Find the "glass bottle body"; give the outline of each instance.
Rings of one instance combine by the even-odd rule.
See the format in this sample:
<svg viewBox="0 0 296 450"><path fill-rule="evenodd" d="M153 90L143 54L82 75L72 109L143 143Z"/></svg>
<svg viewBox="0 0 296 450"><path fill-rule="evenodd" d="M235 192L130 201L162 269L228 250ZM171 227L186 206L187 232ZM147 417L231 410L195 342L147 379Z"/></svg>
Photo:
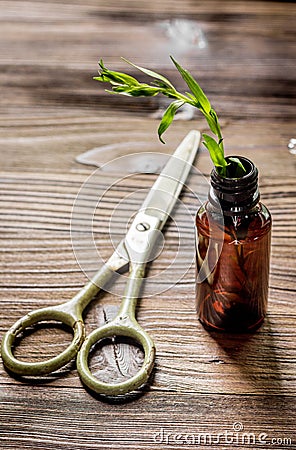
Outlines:
<svg viewBox="0 0 296 450"><path fill-rule="evenodd" d="M206 328L234 332L246 332L254 330L260 326L266 316L268 292L271 231L271 217L267 208L258 201L249 208L232 208L233 211L223 209L223 201L220 211L213 202L207 201L198 211L196 217L196 305L199 319Z"/></svg>

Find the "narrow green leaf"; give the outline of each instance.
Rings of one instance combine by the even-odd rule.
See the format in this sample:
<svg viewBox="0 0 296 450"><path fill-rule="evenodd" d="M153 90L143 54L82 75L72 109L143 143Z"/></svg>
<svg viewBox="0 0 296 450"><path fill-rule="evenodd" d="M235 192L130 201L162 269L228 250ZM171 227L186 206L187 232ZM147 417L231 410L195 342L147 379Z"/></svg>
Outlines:
<svg viewBox="0 0 296 450"><path fill-rule="evenodd" d="M198 108L203 110L205 113L209 114L211 109L211 105L209 101L201 88L193 77L190 73L190 72L182 68L182 67L171 55L171 58L174 64L184 80L191 91L196 98L199 104Z"/></svg>
<svg viewBox="0 0 296 450"><path fill-rule="evenodd" d="M225 160L223 151L213 137L210 136L206 134L202 134L202 136L204 140L204 144L208 150L210 154L211 158L213 162L216 167L225 167L227 166L227 162Z"/></svg>
<svg viewBox="0 0 296 450"><path fill-rule="evenodd" d="M149 97L157 95L159 92L159 88L148 86L150 85L144 85L139 84L138 86L132 86L132 87L124 85L116 86L113 87L113 91L117 93L124 93L130 96L137 97L143 96L145 97Z"/></svg>
<svg viewBox="0 0 296 450"><path fill-rule="evenodd" d="M196 97L192 94L188 92L186 92L186 94L189 98L189 100L191 100L195 103L196 103ZM195 106L197 105L193 105Z"/></svg>
<svg viewBox="0 0 296 450"><path fill-rule="evenodd" d="M165 82L158 80L153 79L155 80L151 81L151 85L163 89L163 91L170 92L172 92L172 88L167 86L167 84Z"/></svg>
<svg viewBox="0 0 296 450"><path fill-rule="evenodd" d="M100 60L99 65L101 69L99 72L100 77L94 77L95 80L105 82L109 82L119 84L127 84L133 86L137 85L139 82L133 77L129 75L119 72L115 71L111 71L104 66L103 60Z"/></svg>
<svg viewBox="0 0 296 450"><path fill-rule="evenodd" d="M209 114L204 114L204 115L211 130L220 140L221 138L221 130L218 122L218 118L217 115L213 109L211 109Z"/></svg>
<svg viewBox="0 0 296 450"><path fill-rule="evenodd" d="M221 134L221 132L218 118L217 114L214 109L211 108L209 115L212 118L214 125L215 123L216 135Z"/></svg>
<svg viewBox="0 0 296 450"><path fill-rule="evenodd" d="M168 128L172 122L174 118L176 111L182 106L183 106L184 102L179 100L176 100L171 103L164 113L160 124L158 128L158 134L159 138L162 143L165 143L161 136Z"/></svg>
<svg viewBox="0 0 296 450"><path fill-rule="evenodd" d="M174 87L168 79L161 75L155 72L137 65L124 58L122 58L125 62L141 71L147 75L157 80L159 80L165 85L160 87L168 87L174 90L176 89Z"/></svg>
<svg viewBox="0 0 296 450"><path fill-rule="evenodd" d="M205 114L205 117L207 122L209 126L211 131L218 137L219 137L219 130L215 121L211 115Z"/></svg>
<svg viewBox="0 0 296 450"><path fill-rule="evenodd" d="M243 165L239 158L233 157L229 157L228 159L236 165L235 176L236 178L240 178L241 177L245 174L246 170Z"/></svg>

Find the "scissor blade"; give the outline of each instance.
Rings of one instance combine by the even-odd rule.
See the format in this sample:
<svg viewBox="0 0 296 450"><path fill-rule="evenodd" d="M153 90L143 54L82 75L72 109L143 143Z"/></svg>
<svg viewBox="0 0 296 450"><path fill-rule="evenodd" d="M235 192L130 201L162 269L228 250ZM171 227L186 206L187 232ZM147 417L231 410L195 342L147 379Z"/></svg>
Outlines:
<svg viewBox="0 0 296 450"><path fill-rule="evenodd" d="M192 130L187 135L180 144L168 161L153 185L142 205L143 206L139 209L149 215L155 216L161 220L163 226L170 214L179 196L188 176L198 149L200 138L200 131Z"/></svg>

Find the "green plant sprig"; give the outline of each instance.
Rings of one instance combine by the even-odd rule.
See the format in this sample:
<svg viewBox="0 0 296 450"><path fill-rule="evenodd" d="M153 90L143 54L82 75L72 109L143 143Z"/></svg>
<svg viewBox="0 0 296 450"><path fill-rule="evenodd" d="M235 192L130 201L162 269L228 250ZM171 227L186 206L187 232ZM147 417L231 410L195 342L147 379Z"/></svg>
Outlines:
<svg viewBox="0 0 296 450"><path fill-rule="evenodd" d="M138 97L142 96L147 97L155 96L159 94L165 95L173 100L164 113L158 128L158 135L161 142L164 143L162 136L171 124L178 109L186 103L200 110L204 116L208 124L210 129L216 137L216 140L210 135L203 133L203 143L208 150L213 163L221 176L226 177L228 172L227 168L232 164L232 172L235 178L239 178L245 173L245 169L238 158L228 158L227 162L224 155L224 144L221 130L217 115L205 94L190 72L186 70L171 56L172 61L190 90L184 94L178 92L170 81L163 76L155 72L136 65L127 60L122 58L126 62L147 75L154 80L149 84L140 82L135 78L129 75L107 69L101 59L99 63L99 76L93 79L102 82L108 82L112 85L112 90L105 90L111 93Z"/></svg>

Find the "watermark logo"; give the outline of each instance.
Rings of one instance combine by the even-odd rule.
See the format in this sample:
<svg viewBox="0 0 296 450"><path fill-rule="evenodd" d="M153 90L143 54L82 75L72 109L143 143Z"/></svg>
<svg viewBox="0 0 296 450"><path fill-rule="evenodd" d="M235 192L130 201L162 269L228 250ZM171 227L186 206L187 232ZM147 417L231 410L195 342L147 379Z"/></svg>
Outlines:
<svg viewBox="0 0 296 450"><path fill-rule="evenodd" d="M272 436L265 432L256 433L245 430L243 424L237 421L232 424L231 429L216 433L203 432L189 433L171 432L164 428L163 427L153 435L153 443L159 445L174 446L179 445L206 446L214 446L220 444L230 446L237 445L250 447L261 446L278 446L293 447L292 437Z"/></svg>
<svg viewBox="0 0 296 450"><path fill-rule="evenodd" d="M236 432L242 431L243 430L243 426L241 422L235 422L233 425L233 430Z"/></svg>

